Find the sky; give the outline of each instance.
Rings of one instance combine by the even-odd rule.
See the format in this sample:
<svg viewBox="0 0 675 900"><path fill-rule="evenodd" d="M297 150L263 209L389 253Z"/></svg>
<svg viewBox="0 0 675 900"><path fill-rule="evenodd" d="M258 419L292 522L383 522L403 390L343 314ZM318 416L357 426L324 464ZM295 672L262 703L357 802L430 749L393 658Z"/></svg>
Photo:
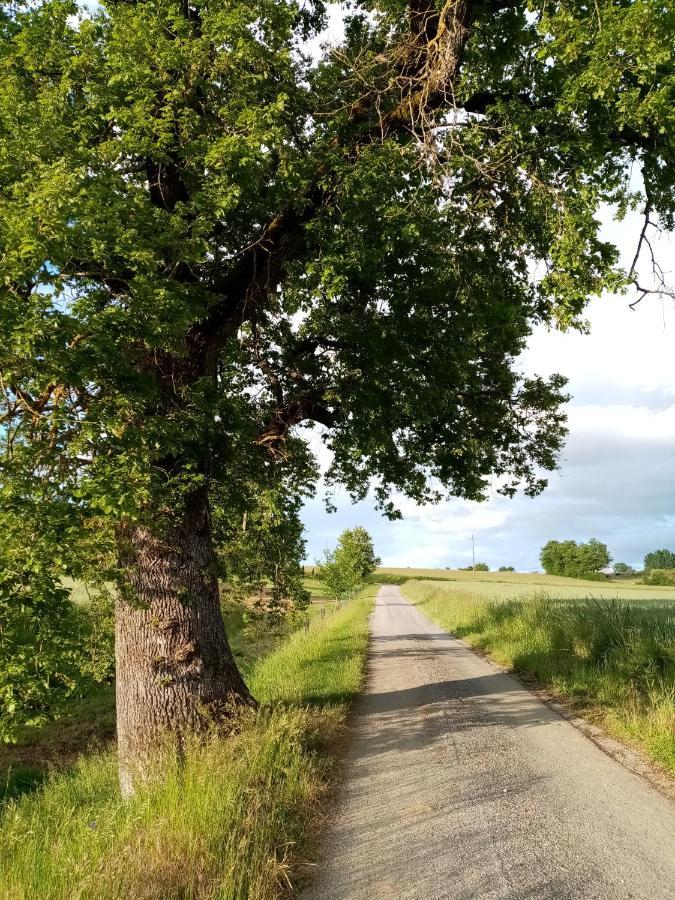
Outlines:
<svg viewBox="0 0 675 900"><path fill-rule="evenodd" d="M558 471L549 477L549 486L539 498L490 496L484 503L450 500L437 505L420 507L405 498L397 498L404 520L391 522L375 510L373 501L352 504L345 491L334 496L338 512L327 514L322 491L302 510L307 540L306 562L313 562L335 543L342 529L361 525L368 529L384 566L451 568L472 563L472 534L477 558L491 566L512 565L519 571L537 570L541 546L549 539L585 541L594 537L606 543L614 560L640 567L646 552L663 547L675 550L675 301L648 296L633 311L629 306L635 295L594 298L587 309L590 334L556 332L540 328L534 332L519 367L526 374L548 375L556 371L568 376L571 400L567 407L569 434ZM631 266L642 223L636 214L617 224L608 209L601 216L604 236L620 247L624 268ZM666 236L655 243L656 253L672 284L675 280L675 241ZM340 37L340 10L334 5L327 38L332 42ZM311 442L325 464L326 453L317 434Z"/></svg>

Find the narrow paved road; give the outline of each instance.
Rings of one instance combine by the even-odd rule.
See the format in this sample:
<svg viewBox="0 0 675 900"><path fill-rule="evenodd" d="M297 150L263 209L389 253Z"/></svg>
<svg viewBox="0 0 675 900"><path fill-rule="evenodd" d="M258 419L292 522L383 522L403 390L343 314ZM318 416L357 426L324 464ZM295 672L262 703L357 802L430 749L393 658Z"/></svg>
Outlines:
<svg viewBox="0 0 675 900"><path fill-rule="evenodd" d="M383 897L416 900L518 898L599 898L606 900L675 898L675 810L668 799L605 754L575 728L509 676L502 673L431 622L404 599L397 587L382 587L373 616L370 673L367 690L357 710L342 794L333 825L327 834L314 885L304 896L309 900L375 900Z"/></svg>

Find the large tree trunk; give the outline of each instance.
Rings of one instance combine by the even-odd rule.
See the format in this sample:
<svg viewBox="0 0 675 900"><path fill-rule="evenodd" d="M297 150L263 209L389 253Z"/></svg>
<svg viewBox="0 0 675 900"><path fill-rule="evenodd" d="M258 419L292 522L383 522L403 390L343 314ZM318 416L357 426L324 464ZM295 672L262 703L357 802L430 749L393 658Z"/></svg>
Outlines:
<svg viewBox="0 0 675 900"><path fill-rule="evenodd" d="M119 531L119 556L129 594L117 599L116 640L117 718L120 782L123 795L131 795L135 783L147 775L154 750L169 743L179 755L186 737L217 725L232 716L235 707L253 702L228 646L221 610L207 494L203 490L192 495L174 522L162 528L160 537L145 526L134 525Z"/></svg>

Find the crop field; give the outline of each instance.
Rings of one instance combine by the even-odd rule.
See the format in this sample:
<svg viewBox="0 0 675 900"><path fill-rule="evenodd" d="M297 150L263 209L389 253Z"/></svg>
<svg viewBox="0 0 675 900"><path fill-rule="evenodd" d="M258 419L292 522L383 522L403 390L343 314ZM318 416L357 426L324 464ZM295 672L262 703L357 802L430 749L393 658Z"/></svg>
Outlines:
<svg viewBox="0 0 675 900"><path fill-rule="evenodd" d="M459 590L492 600L508 600L546 594L552 597L563 599L594 598L625 600L634 603L662 600L666 604L675 604L675 587L647 586L639 584L636 580L610 580L603 582L531 573L491 572L471 572L456 570L430 569L382 568L377 571L376 577L392 577L403 581L413 580L437 587L442 582Z"/></svg>

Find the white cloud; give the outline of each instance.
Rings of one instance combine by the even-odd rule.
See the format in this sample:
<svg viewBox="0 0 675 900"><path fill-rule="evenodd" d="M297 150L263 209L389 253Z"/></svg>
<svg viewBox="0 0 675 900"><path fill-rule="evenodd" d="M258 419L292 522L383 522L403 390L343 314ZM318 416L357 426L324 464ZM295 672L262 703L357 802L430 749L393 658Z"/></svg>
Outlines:
<svg viewBox="0 0 675 900"><path fill-rule="evenodd" d="M586 405L571 405L569 412L569 428L574 435L579 436L586 434L600 434L609 441L613 436L633 438L637 441L675 441L675 404L659 409L653 409L647 406L638 406L614 404L602 405L598 403Z"/></svg>

